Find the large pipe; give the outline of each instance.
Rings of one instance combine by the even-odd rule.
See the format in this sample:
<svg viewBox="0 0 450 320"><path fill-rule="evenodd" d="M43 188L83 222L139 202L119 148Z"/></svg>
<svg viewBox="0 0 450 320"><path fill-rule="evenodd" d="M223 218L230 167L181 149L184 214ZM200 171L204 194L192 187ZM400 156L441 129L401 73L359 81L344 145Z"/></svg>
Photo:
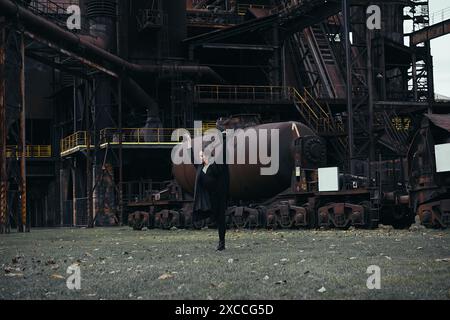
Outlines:
<svg viewBox="0 0 450 320"><path fill-rule="evenodd" d="M278 155L279 163L279 171L274 175L261 175L260 169L267 166L260 164L249 164L249 149L245 150L245 154L246 164L229 164L230 182L230 196L235 200L252 200L272 197L288 188L291 184L292 174L295 163L295 158L294 143L299 137L311 136L315 135L312 130L303 124L298 122L281 122L279 123L272 123L251 127L259 133L260 130L270 130L274 129L279 130L279 151ZM186 191L192 194L194 191L196 172L194 165L190 164L181 164L179 165L174 165L172 171L175 178L182 188ZM235 157L237 153L237 144L234 144L235 152ZM260 134L257 134L258 144L259 145ZM194 139L202 139L202 137L198 137ZM247 148L251 147L247 143ZM268 141L268 146L270 145L270 141ZM182 147L181 143L178 148Z"/></svg>
<svg viewBox="0 0 450 320"><path fill-rule="evenodd" d="M223 80L217 73L207 66L189 65L172 65L168 64L156 65L142 65L131 63L108 51L108 43L103 39L97 39L87 36L78 36L62 28L9 0L0 0L0 7L1 15L19 20L28 32L28 34L37 35L44 40L55 43L59 46L82 57L88 57L96 62L106 69L114 68L117 74L124 76L125 86L134 93L130 96L142 106L149 109L152 116L157 117L159 112L157 103L134 81L127 80L124 74L129 74L133 77L151 75L166 76L170 76L178 74L182 74L187 77L195 77L204 76L208 78L208 81L221 83ZM99 40L105 46L99 46Z"/></svg>
<svg viewBox="0 0 450 320"><path fill-rule="evenodd" d="M100 63L109 63L115 69L119 71L125 71L135 75L181 73L187 76L205 76L215 82L223 82L223 80L217 73L207 66L189 65L171 65L167 64L157 65L140 65L129 62L105 50L94 45L85 39L70 32L39 16L9 0L0 0L0 10L2 15L6 17L13 18L20 21L27 31L37 34L47 40L55 42L66 49L84 56L88 56L95 59Z"/></svg>
<svg viewBox="0 0 450 320"><path fill-rule="evenodd" d="M142 109L149 109L149 116L155 118L159 117L157 110L158 110L158 106L154 99L153 99L143 90L141 86L132 79L126 76L122 81L122 83L128 95L136 104L135 106Z"/></svg>

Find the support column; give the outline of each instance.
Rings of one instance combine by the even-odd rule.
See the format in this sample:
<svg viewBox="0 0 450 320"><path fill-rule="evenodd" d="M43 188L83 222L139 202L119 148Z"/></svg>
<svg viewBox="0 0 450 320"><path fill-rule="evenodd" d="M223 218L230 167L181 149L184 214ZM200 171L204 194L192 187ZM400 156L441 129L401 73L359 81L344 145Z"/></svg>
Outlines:
<svg viewBox="0 0 450 320"><path fill-rule="evenodd" d="M119 195L119 225L123 225L123 189L122 191L123 185L123 145L122 114L122 81L120 77L118 80L118 111L119 133L119 189L118 187Z"/></svg>
<svg viewBox="0 0 450 320"><path fill-rule="evenodd" d="M427 85L427 91L428 109L428 113L431 114L433 113L433 109L432 106L434 102L435 99L434 94L434 82L433 67L433 63L431 53L431 47L430 40L429 40L425 42L426 53L426 57Z"/></svg>
<svg viewBox="0 0 450 320"><path fill-rule="evenodd" d="M273 28L272 41L272 45L277 48L274 51L273 58L273 62L271 66L272 70L271 71L271 85L278 86L282 86L281 79L282 74L281 65L282 64L281 59L282 51L280 47L279 31L278 24L274 24Z"/></svg>
<svg viewBox="0 0 450 320"><path fill-rule="evenodd" d="M85 81L85 91L84 98L86 129L86 146L87 144L86 153L86 189L87 205L88 225L89 229L94 227L93 202L92 172L91 149L91 136L90 113L91 113L90 106L90 85L88 81Z"/></svg>
<svg viewBox="0 0 450 320"><path fill-rule="evenodd" d="M72 169L71 167L72 175L72 196L73 200L72 203L72 214L73 218L72 223L73 226L76 226L76 198L77 194L76 189L76 169L77 159L75 158L73 158Z"/></svg>
<svg viewBox="0 0 450 320"><path fill-rule="evenodd" d="M59 182L60 186L59 190L60 202L60 226L63 227L65 218L64 220L66 209L66 205L65 207L66 202L68 199L67 194L68 196L68 182L69 182L67 170L63 167L63 164L61 164L61 168L59 170Z"/></svg>
<svg viewBox="0 0 450 320"><path fill-rule="evenodd" d="M369 139L370 143L369 152L369 158L370 162L375 161L375 151L374 128L374 105L373 82L372 57L372 30L366 30L367 54L367 77L368 95L369 117ZM371 173L371 167L369 162L369 178L372 178Z"/></svg>
<svg viewBox="0 0 450 320"><path fill-rule="evenodd" d="M412 55L412 75L413 87L413 91L414 101L418 101L418 96L417 71L417 56L415 52Z"/></svg>
<svg viewBox="0 0 450 320"><path fill-rule="evenodd" d="M353 163L354 153L353 115L353 102L352 100L353 96L352 79L351 56L350 29L350 6L348 0L343 0L343 6L342 10L344 14L345 52L346 50L346 71L347 103L348 125L348 150L350 174L354 174L354 167Z"/></svg>
<svg viewBox="0 0 450 320"><path fill-rule="evenodd" d="M20 97L21 101L20 118L20 142L19 146L20 154L20 174L21 178L20 192L20 196L21 204L20 202L21 213L20 218L22 219L18 225L19 229L17 230L20 232L30 232L30 224L27 218L27 188L26 165L26 112L25 89L25 51L24 34L22 33L20 37L20 53L21 57L19 81L20 83Z"/></svg>
<svg viewBox="0 0 450 320"><path fill-rule="evenodd" d="M0 31L0 234L8 232L7 219L8 221L7 202L7 184L6 151L6 111L5 88L6 75L5 72L6 50L6 37L5 30L3 27Z"/></svg>

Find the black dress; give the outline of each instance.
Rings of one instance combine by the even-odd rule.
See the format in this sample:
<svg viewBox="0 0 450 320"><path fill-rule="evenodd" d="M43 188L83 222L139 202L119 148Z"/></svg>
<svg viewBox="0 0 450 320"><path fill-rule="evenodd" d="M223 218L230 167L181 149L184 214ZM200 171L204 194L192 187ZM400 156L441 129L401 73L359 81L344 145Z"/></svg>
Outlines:
<svg viewBox="0 0 450 320"><path fill-rule="evenodd" d="M212 163L207 169L206 173L203 172L203 165L199 165L197 168L194 196L193 221L198 221L210 217L217 223L220 241L224 241L225 237L226 227L225 214L228 202L229 178L228 166L225 164L220 164Z"/></svg>
<svg viewBox="0 0 450 320"><path fill-rule="evenodd" d="M195 188L194 195L194 221L202 220L209 217L216 218L220 211L225 211L227 206L229 182L228 171L225 165L221 165L214 163L207 168L206 173L203 171L204 165L200 165L197 167Z"/></svg>

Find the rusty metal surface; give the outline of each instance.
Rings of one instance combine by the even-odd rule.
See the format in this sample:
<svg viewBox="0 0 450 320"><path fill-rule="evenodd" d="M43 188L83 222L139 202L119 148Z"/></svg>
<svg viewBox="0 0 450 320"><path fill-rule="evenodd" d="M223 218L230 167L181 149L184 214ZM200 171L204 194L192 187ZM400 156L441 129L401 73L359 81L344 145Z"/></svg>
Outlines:
<svg viewBox="0 0 450 320"><path fill-rule="evenodd" d="M447 20L415 32L410 35L410 45L416 45L420 43L428 41L445 35L449 33L450 33L450 19Z"/></svg>
<svg viewBox="0 0 450 320"><path fill-rule="evenodd" d="M18 225L20 232L29 231L29 226L27 222L27 187L26 164L26 157L25 153L26 147L26 110L25 87L25 44L24 35L22 32L20 39L20 53L21 57L20 70L20 104L21 108L20 113L20 146L19 146L21 154L20 161L20 174L21 178L20 191L21 195L20 200L21 220Z"/></svg>
<svg viewBox="0 0 450 320"><path fill-rule="evenodd" d="M257 130L264 129L279 129L280 142L279 151L279 170L277 174L270 176L260 175L260 167L267 167L259 164L229 164L230 180L230 197L235 200L258 199L272 197L286 189L290 186L294 160L293 150L294 142L298 137L296 131L291 129L293 124L297 125L300 137L305 136L313 136L313 131L301 123L295 122L284 122L267 124L253 127ZM175 178L182 188L186 191L192 194L194 190L195 178L195 167L192 165L174 165L172 171ZM248 163L248 150L246 150L246 158Z"/></svg>
<svg viewBox="0 0 450 320"><path fill-rule="evenodd" d="M450 132L450 115L446 114L425 114L426 117L435 125L441 128Z"/></svg>
<svg viewBox="0 0 450 320"><path fill-rule="evenodd" d="M6 49L5 42L5 30L3 27L0 31L0 233L3 233L7 231L7 185L6 156L7 152L6 129L6 111L5 88L5 82L6 78L5 69Z"/></svg>
<svg viewBox="0 0 450 320"><path fill-rule="evenodd" d="M350 226L363 226L365 223L365 217L366 213L364 208L362 205L358 205L347 203L331 203L331 204L321 207L318 210L319 226L323 227L327 227L346 228Z"/></svg>
<svg viewBox="0 0 450 320"><path fill-rule="evenodd" d="M418 209L417 213L420 217L421 223L427 227L438 228L443 228L450 227L450 199L444 199L446 200L437 201L421 205Z"/></svg>

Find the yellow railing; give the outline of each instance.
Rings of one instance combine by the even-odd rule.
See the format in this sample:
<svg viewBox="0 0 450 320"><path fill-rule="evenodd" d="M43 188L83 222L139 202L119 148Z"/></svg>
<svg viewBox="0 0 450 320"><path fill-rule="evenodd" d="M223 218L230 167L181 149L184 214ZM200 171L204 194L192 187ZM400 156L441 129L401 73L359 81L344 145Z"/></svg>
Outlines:
<svg viewBox="0 0 450 320"><path fill-rule="evenodd" d="M180 132L178 141L172 141L172 134L179 128L122 128L122 145L174 145L183 140L182 136L183 132ZM79 131L61 140L61 157L77 151L87 148L87 132L83 131ZM108 144L117 145L120 143L120 132L118 128L105 128L100 131L100 147L103 147ZM215 123L211 122L204 122L202 128L192 128L186 129L193 138L196 134L200 135L205 131L212 128L215 128ZM90 148L95 148L92 144Z"/></svg>
<svg viewBox="0 0 450 320"><path fill-rule="evenodd" d="M174 145L178 143L177 141L172 141L172 135L177 128L122 128L122 144L127 145L127 144L150 145ZM120 132L118 128L106 128L100 131L100 141L101 145L108 144L120 144ZM196 132L200 134L206 129L204 128L195 129L189 128L191 129L186 129L192 137ZM182 141L182 137L180 137L178 141Z"/></svg>
<svg viewBox="0 0 450 320"><path fill-rule="evenodd" d="M205 122L202 122L202 127L203 131L206 131L210 129L215 129L216 127L216 122L207 121L203 121Z"/></svg>
<svg viewBox="0 0 450 320"><path fill-rule="evenodd" d="M300 91L293 87L271 86L258 86L242 85L238 86L228 85L197 85L195 88L195 94L197 99L201 100L218 101L248 101L248 100L257 102L260 101L277 103L284 100L293 102L299 107L299 111L302 115L306 122L318 132L332 132L337 130L342 131L341 128L335 127L333 120L329 112L322 106L321 106L308 90L304 89Z"/></svg>
<svg viewBox="0 0 450 320"><path fill-rule="evenodd" d="M85 131L79 131L69 136L62 139L61 142L60 149L61 147L61 155L65 155L79 150L87 147L87 132Z"/></svg>
<svg viewBox="0 0 450 320"><path fill-rule="evenodd" d="M25 157L28 158L51 158L52 156L52 150L51 145L27 145L25 151ZM17 158L21 156L21 153L17 145L13 145L15 146L7 146L7 150L6 155L9 158Z"/></svg>
<svg viewBox="0 0 450 320"><path fill-rule="evenodd" d="M230 85L197 85L195 88L195 94L197 99L201 99L218 101L223 100L249 100L272 101L278 101L284 99L289 99L289 87L271 86L260 86L240 85L236 86Z"/></svg>

